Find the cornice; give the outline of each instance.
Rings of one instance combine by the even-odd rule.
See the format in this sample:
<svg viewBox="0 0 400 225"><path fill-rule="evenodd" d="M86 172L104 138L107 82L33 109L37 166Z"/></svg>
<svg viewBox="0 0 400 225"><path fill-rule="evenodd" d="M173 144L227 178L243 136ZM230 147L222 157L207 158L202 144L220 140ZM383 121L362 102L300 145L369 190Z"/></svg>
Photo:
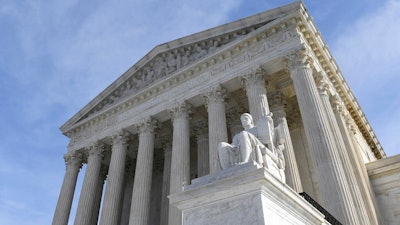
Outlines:
<svg viewBox="0 0 400 225"><path fill-rule="evenodd" d="M325 72L347 108L358 127L377 159L386 158L386 155L366 117L340 70L334 58L330 52L320 33L316 27L311 17L308 13L303 4L301 4L301 20L298 21L299 30L319 64Z"/></svg>

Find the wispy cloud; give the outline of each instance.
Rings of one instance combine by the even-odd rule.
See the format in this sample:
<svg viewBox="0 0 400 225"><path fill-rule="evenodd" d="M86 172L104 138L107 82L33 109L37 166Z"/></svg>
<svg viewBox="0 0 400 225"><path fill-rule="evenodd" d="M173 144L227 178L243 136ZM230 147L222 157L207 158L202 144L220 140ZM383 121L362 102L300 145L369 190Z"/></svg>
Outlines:
<svg viewBox="0 0 400 225"><path fill-rule="evenodd" d="M400 141L397 137L400 127L400 95L397 90L400 84L400 77L398 73L400 70L400 46L398 42L400 39L400 30L397 28L400 23L400 1L396 0L390 0L374 12L367 14L363 16L353 23L349 23L348 27L342 31L333 46L333 54L337 60L341 69L359 101L388 155L392 155L400 151Z"/></svg>

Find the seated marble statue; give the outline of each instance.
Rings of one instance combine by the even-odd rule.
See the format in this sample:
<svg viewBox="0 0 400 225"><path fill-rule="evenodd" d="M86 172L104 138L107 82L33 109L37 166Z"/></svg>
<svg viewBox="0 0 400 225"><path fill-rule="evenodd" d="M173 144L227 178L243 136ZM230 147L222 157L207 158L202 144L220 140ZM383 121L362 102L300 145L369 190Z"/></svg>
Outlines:
<svg viewBox="0 0 400 225"><path fill-rule="evenodd" d="M234 136L231 144L225 142L221 142L218 147L218 154L221 170L252 161L254 161L267 168L273 168L273 174L282 178L282 172L284 169L284 159L283 157L284 141L280 126L274 128L272 117L272 113L270 113L266 116L261 118L257 123L257 126L254 125L252 117L249 113L243 113L240 118L244 130Z"/></svg>

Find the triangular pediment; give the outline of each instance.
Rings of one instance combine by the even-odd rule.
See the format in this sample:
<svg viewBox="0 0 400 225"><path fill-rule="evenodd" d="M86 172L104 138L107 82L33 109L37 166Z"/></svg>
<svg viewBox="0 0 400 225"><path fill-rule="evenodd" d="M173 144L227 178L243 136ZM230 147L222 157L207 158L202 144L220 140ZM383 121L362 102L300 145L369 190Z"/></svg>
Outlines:
<svg viewBox="0 0 400 225"><path fill-rule="evenodd" d="M98 115L117 104L149 87L153 84L169 77L195 64L199 61L216 53L233 42L239 41L251 33L278 19L283 18L292 13L299 10L301 4L297 2L285 6L236 21L178 39L159 45L154 48L103 91L63 125L60 129L65 133L72 129L75 125L94 116Z"/></svg>

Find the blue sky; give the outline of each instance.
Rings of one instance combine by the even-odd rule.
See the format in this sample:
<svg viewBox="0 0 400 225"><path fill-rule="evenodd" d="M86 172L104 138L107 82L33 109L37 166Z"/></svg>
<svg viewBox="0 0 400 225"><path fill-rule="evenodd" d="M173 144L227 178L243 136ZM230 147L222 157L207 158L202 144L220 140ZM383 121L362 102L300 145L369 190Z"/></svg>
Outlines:
<svg viewBox="0 0 400 225"><path fill-rule="evenodd" d="M0 0L0 178L0 225L40 224L50 224L52 219L65 170L63 158L68 141L58 129L61 125L156 45L291 2L283 0L226 0L222 1L202 0L94 1L62 0ZM365 113L388 156L400 153L400 95L398 89L400 82L400 0L327 1L309 0L304 2ZM84 171L81 171L71 215L74 215Z"/></svg>

